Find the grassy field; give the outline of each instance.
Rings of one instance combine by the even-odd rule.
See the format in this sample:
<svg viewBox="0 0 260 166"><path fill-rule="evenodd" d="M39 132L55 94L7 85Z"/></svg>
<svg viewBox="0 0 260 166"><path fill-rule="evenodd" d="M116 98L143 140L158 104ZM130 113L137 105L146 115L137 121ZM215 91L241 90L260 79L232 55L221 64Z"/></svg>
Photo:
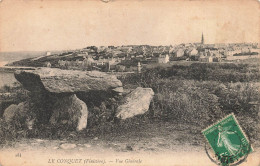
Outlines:
<svg viewBox="0 0 260 166"><path fill-rule="evenodd" d="M143 146L146 149L152 146L159 147L160 142L164 142L163 149L172 148L176 145L181 145L186 144L203 146L204 141L201 130L230 113L234 113L252 143L259 145L259 103L260 99L259 88L259 68L258 64L232 63L193 63L188 65L174 64L165 67L157 66L147 69L143 69L143 72L139 74L133 74L121 75L119 79L121 80L126 90L135 88L139 86L152 88L155 93L148 112L134 118L121 121L113 117L118 105L120 98L111 97L101 101L89 100L87 104L90 112L87 129L80 132L73 131L65 126L38 125L32 130L28 130L22 127L19 123L8 124L1 119L0 131L1 141L2 145L13 144L15 141L26 138L39 138L52 140L65 139L77 142L81 140L92 139L96 137L105 142L121 142L130 144L133 149L138 150ZM149 145L149 141L153 141L155 145ZM142 146L143 142L148 142L148 144ZM153 136L156 140L150 140Z"/></svg>
<svg viewBox="0 0 260 166"><path fill-rule="evenodd" d="M133 85L145 87L151 87L155 92L155 96L150 108L149 116L166 121L176 122L200 126L201 130L222 117L233 112L238 118L242 126L252 140L257 139L258 137L257 133L259 121L259 103L260 99L259 90L259 80L260 76L259 71L259 67L257 64L225 63L194 63L190 65L172 65L171 67L165 68L158 67L147 70L141 74L129 76L122 79L123 84L127 87L133 87Z"/></svg>

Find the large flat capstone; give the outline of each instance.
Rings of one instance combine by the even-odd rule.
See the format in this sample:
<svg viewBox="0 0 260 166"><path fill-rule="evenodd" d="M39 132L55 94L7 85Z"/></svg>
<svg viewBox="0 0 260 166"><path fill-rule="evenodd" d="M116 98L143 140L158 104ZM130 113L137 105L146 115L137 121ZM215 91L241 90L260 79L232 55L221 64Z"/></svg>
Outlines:
<svg viewBox="0 0 260 166"><path fill-rule="evenodd" d="M115 75L109 75L103 72L95 71L85 71L67 70L63 70L55 68L38 68L34 70L20 70L15 72L15 77L24 87L30 91L34 92L38 92L44 90L54 93L73 93L78 92L99 91L103 91L112 90L119 87L123 87L121 81L117 79Z"/></svg>

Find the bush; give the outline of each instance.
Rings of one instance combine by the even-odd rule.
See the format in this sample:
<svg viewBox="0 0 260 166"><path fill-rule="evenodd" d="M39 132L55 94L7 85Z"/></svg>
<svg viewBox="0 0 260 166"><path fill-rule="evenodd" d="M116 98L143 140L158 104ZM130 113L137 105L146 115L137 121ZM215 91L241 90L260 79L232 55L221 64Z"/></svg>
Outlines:
<svg viewBox="0 0 260 166"><path fill-rule="evenodd" d="M236 77L231 77L238 73L233 74L229 73L230 75L221 72L219 75L223 74L223 77L208 77L204 74L210 69L202 69L200 66L200 71L197 75L204 79L210 79L206 81L196 81L199 79L184 79L191 76L191 74L186 72L186 66L176 66L171 69L157 68L138 74L126 76L121 78L122 82L125 87L134 87L139 86L152 88L155 92L155 95L150 108L149 113L145 116L149 116L152 118L160 119L164 121L176 121L180 123L186 123L199 125L202 128L215 122L225 116L233 112L241 120L246 131L251 131L250 137L257 138L256 132L258 129L257 123L259 122L258 110L257 106L259 105L260 97L260 92L259 94L257 83L251 82L236 82L239 81ZM244 68L248 65L240 65L242 66L223 64L221 67L226 69L239 70L246 72ZM186 73L180 77L175 77L181 73ZM213 72L218 72L219 69L210 71ZM219 67L214 65L209 68ZM236 80L235 82L228 82L231 80ZM244 78L243 81L251 79ZM216 81L212 81L215 79L220 79ZM172 73L168 71L173 71Z"/></svg>
<svg viewBox="0 0 260 166"><path fill-rule="evenodd" d="M254 64L248 65L250 64L245 64L223 63L194 63L189 66L179 65L174 65L170 68L167 68L157 67L151 70L146 70L138 77L145 77L141 75L151 75L151 73L158 78L170 78L174 79L176 78L181 79L185 79L203 81L209 81L232 82L245 82L254 81L256 82L260 80L260 78L259 65ZM149 79L145 80L149 82Z"/></svg>
<svg viewBox="0 0 260 166"><path fill-rule="evenodd" d="M153 112L155 117L159 117L163 120L177 121L187 123L195 124L205 126L212 122L215 118L220 117L222 113L219 106L218 99L216 95L209 93L208 89L203 89L196 85L195 81L187 82L189 81L169 80L160 80L159 82L160 88L158 89L153 102Z"/></svg>

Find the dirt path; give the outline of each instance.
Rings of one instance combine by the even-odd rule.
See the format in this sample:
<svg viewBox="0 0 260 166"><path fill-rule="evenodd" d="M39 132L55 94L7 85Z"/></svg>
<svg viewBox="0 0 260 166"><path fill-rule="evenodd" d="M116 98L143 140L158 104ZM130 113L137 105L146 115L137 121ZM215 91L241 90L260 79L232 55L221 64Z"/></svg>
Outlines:
<svg viewBox="0 0 260 166"><path fill-rule="evenodd" d="M156 166L161 165L189 165L206 166L214 165L207 156L203 147L199 146L175 145L171 150L167 149L154 150L148 149L138 150L134 150L129 147L124 150L118 151L116 147L124 147L124 144L106 144L98 142L89 144L69 144L64 141L51 140L53 141L45 140L33 140L27 141L23 140L23 141L16 143L13 148L4 148L0 150L0 157L1 165L6 166L44 166L49 165L53 166L74 165L74 166L89 165L97 166L102 165L129 165L133 166L138 165L152 165ZM257 166L260 163L259 158L260 154L258 149L257 151L249 155L247 161L241 165Z"/></svg>
<svg viewBox="0 0 260 166"><path fill-rule="evenodd" d="M146 126L139 125L141 128L133 128L118 132L109 132L95 135L94 137L79 137L75 136L71 139L56 140L38 139L22 139L13 144L13 146L3 147L0 151L0 163L4 166L39 166L55 166L72 165L76 166L87 165L95 166L106 165L127 165L132 166L145 165L164 166L169 165L188 166L192 165L201 166L207 166L214 165L207 156L204 147L204 137L197 133L200 127L196 126L179 125L168 123L154 123L152 124L146 124ZM253 145L255 150L256 151L248 156L247 162L243 163L242 166L251 165L249 166L259 165L260 148Z"/></svg>

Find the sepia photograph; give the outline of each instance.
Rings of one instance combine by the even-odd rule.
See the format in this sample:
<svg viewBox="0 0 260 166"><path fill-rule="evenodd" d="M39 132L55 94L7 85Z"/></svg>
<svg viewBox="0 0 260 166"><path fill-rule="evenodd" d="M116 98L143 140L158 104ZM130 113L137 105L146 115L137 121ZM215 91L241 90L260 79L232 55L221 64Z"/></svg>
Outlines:
<svg viewBox="0 0 260 166"><path fill-rule="evenodd" d="M176 166L212 166L216 165L227 166L260 166L260 161L260 16L260 0L254 0L73 0L0 0L0 166Z"/></svg>

